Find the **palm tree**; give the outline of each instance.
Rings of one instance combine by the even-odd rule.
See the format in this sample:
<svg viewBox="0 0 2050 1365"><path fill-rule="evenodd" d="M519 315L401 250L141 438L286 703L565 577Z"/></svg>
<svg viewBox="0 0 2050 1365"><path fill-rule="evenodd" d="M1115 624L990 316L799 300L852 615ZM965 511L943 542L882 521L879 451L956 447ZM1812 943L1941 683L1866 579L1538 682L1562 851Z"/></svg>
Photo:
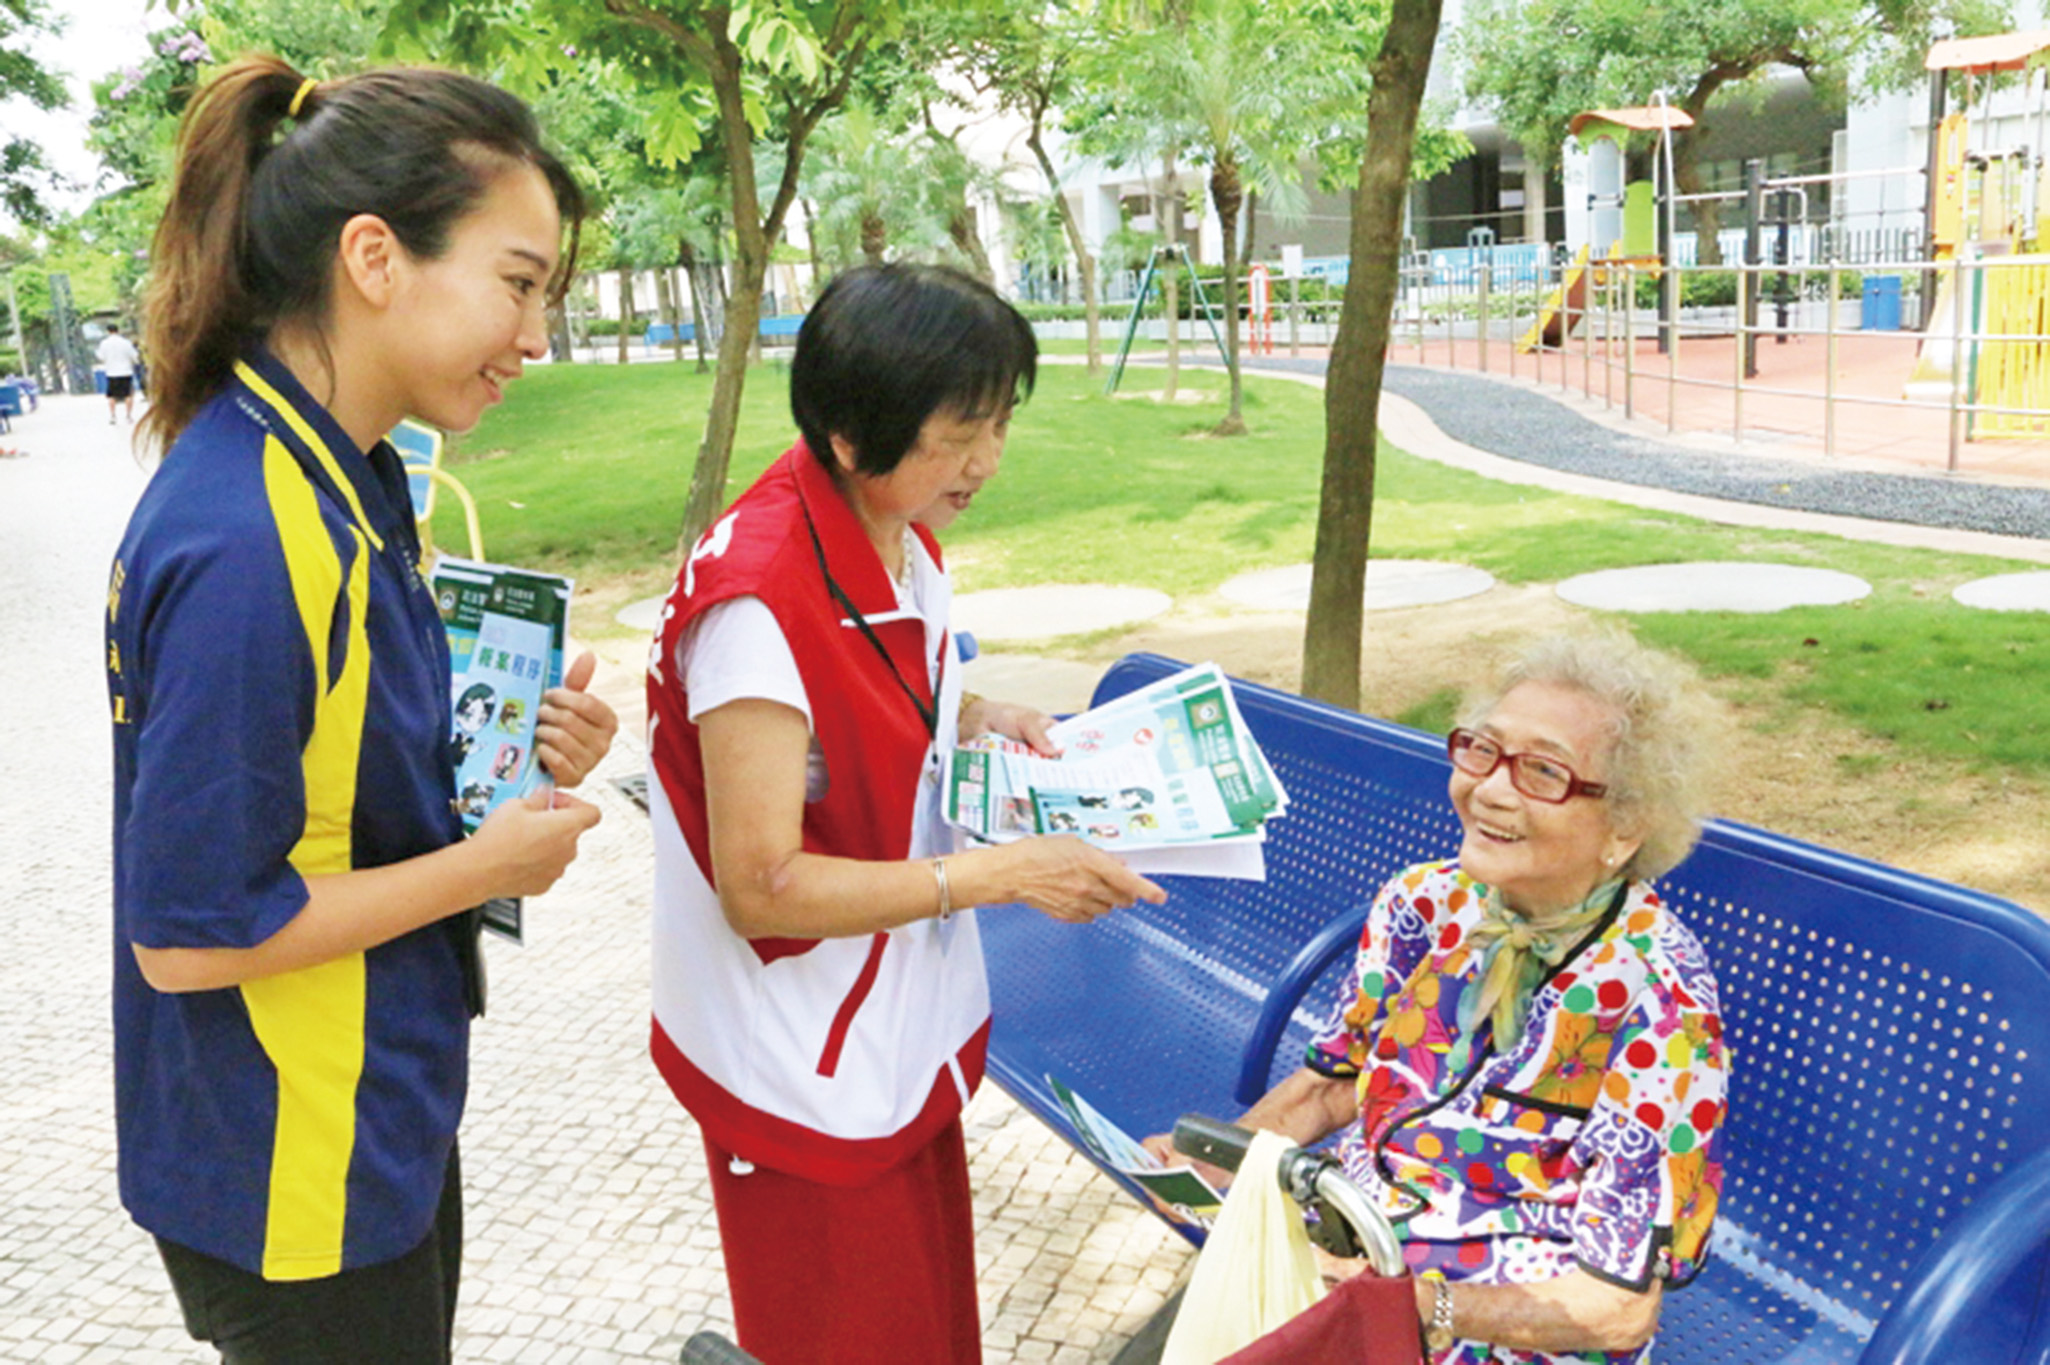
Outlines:
<svg viewBox="0 0 2050 1365"><path fill-rule="evenodd" d="M882 264L891 245L923 250L947 239L944 224L936 220L922 162L910 138L892 135L878 111L870 104L851 100L839 114L819 129L805 178L806 197L818 205L817 227L830 239L853 237L863 258L870 264Z"/></svg>
<svg viewBox="0 0 2050 1365"><path fill-rule="evenodd" d="M1217 435L1244 434L1239 333L1239 278L1245 263L1240 236L1240 214L1250 190L1273 200L1298 187L1297 165L1318 96L1319 50L1314 36L1289 5L1246 6L1230 0L1207 0L1191 7L1188 25L1176 30L1164 53L1172 97L1184 106L1184 117L1199 131L1193 147L1209 164L1209 192L1218 216L1223 256L1223 302L1230 395L1228 413L1215 429Z"/></svg>

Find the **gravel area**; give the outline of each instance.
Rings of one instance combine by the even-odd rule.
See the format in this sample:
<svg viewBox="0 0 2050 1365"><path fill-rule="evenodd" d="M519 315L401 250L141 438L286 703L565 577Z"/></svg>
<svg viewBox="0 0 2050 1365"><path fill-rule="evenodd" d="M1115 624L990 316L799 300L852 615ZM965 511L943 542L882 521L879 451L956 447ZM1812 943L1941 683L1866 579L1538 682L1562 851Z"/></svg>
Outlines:
<svg viewBox="0 0 2050 1365"><path fill-rule="evenodd" d="M2050 539L2050 490L1997 485L1943 476L1844 471L1769 456L1705 451L1643 438L1596 423L1548 398L1504 382L1437 369L1389 364L1383 387L1418 404L1452 439L1497 455L1591 477L1773 507L2000 534ZM1324 373L1322 359L1259 358L1247 360L1248 368Z"/></svg>

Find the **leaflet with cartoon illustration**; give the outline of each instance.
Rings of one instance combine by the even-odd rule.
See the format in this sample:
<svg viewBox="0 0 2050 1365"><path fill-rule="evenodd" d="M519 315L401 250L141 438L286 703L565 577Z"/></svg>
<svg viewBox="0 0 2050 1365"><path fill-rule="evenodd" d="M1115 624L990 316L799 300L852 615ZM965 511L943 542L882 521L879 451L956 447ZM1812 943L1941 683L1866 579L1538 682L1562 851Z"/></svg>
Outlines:
<svg viewBox="0 0 2050 1365"><path fill-rule="evenodd" d="M1167 1167L1127 1133L1053 1075L1045 1077L1080 1140L1099 1161L1135 1182L1169 1207L1181 1219L1207 1228L1212 1224L1222 1204L1222 1195L1191 1167Z"/></svg>
<svg viewBox="0 0 2050 1365"><path fill-rule="evenodd" d="M542 789L549 781L533 753L542 694L562 680L572 580L566 578L443 555L436 562L430 582L447 631L451 656L451 755L455 770L456 800L466 831L474 831L490 811L505 801ZM517 901L487 906L486 925L516 939L520 937Z"/></svg>
<svg viewBox="0 0 2050 1365"><path fill-rule="evenodd" d="M945 815L974 839L998 844L1040 833L1071 833L1120 855L1137 870L1255 879L1264 876L1265 821L1286 813L1287 796L1240 715L1227 676L1213 664L1199 665L1056 726L1050 735L1062 754L1050 760L1017 743L985 734L959 745L952 759Z"/></svg>

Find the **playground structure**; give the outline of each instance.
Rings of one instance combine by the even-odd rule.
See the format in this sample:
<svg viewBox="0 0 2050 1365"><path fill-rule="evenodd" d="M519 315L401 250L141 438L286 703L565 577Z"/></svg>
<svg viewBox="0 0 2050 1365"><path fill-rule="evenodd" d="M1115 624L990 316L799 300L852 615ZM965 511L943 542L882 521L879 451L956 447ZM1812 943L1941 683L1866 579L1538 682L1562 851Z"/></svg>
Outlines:
<svg viewBox="0 0 2050 1365"><path fill-rule="evenodd" d="M1217 315L1186 249L1178 244L1163 244L1153 249L1143 273L1122 331L1118 351L1108 375L1104 392L1106 396L1114 394L1119 385L1156 285L1163 285L1178 263L1215 344L1220 363L1230 364L1222 334L1218 330ZM1165 325L1179 329L1179 319L1168 319Z"/></svg>
<svg viewBox="0 0 2050 1365"><path fill-rule="evenodd" d="M1652 106L1586 111L1572 119L1568 135L1580 141L1588 156L1587 213L1569 216L1569 250L1578 249L1559 286L1519 345L1527 354L1543 346L1561 346L1576 319L1585 315L1589 286L1606 283L1611 271L1635 266L1652 271L1655 279L1670 253L1660 238L1670 241L1670 231L1660 234L1652 181L1627 182L1625 144L1631 132L1659 133L1656 145L1668 184L1667 203L1673 202L1671 131L1694 126L1691 116L1660 103ZM1584 239L1576 243L1572 239L1577 227ZM1597 243L1604 244L1597 262Z"/></svg>
<svg viewBox="0 0 2050 1365"><path fill-rule="evenodd" d="M1666 105L1586 111L1571 126L1574 160L1565 244L1495 244L1491 230L1475 228L1465 250L1414 256L1405 271L1394 358L1414 344L1421 358L1438 331L1448 360L1469 339L1484 370L1497 323L1508 323L1509 364L1530 355L1538 370L1580 368L1582 389L1633 409L1647 382L1665 381L1664 410L1675 430L1685 424L1681 385L1727 391L1727 429L1740 437L1783 396L1821 401L1821 443L1835 455L1841 404L1896 408L1901 426L1939 444L1956 470L1965 442L2050 437L2050 253L2050 133L2049 31L1938 42L1927 55L1931 101L1928 165L1769 177L1762 159L1745 162L1743 188L1683 195L1674 183L1671 139L1692 120ZM1867 195L1920 187L1919 231L1851 234L1810 217L1810 194L1844 194L1853 184ZM1708 201L1739 206L1731 264L1700 267L1675 223L1678 210ZM1992 115L1996 74L2024 71L2032 115L2017 138L2011 88L2003 130ZM1629 141L1650 135L1649 177L1629 178ZM1792 388L1787 370L1819 369L1808 389ZM1762 374L1760 338L1772 338L1771 376ZM1825 357L1799 356L1789 349L1820 340ZM1913 346L1868 344L1887 331Z"/></svg>

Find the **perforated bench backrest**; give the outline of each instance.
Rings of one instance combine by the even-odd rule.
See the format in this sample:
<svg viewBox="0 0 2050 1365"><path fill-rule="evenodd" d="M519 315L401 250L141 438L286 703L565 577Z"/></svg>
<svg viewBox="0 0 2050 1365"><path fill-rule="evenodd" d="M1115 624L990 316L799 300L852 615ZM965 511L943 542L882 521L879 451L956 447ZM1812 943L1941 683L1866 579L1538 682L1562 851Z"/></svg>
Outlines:
<svg viewBox="0 0 2050 1365"><path fill-rule="evenodd" d="M1805 1307L1843 1333L1862 1340L1932 1243L1997 1176L2050 1140L2050 973L2042 926L2004 902L1743 827L1717 823L1688 862L1666 881L1669 900L1702 940L1715 965L1735 1064L1718 1253L1734 1265L1756 1258L1787 1270L1827 1297ZM1990 1339L2020 1340L2025 1323L1981 1322Z"/></svg>
<svg viewBox="0 0 2050 1365"><path fill-rule="evenodd" d="M1775 1335L1805 1359L1849 1359L1931 1241L1997 1173L2050 1141L2050 930L2008 903L1748 828L1716 822L1693 857L1660 885L1705 945L1719 977L1727 1036L1736 1056L1716 1259L1697 1287L1669 1301L1660 1357L1667 1361L1778 1360ZM1164 1131L1180 1112L1238 1113L1232 1085L1247 1032L1273 978L1320 928L1358 909L1394 871L1456 851L1459 828L1446 796L1447 764L1438 738L1240 682L1240 706L1292 798L1289 816L1272 825L1265 884L1169 878L1170 903L1121 913L1080 932L1018 908L983 915L996 1018L991 1071L1016 1094L1053 1072L1134 1133ZM1270 1081L1295 1068L1312 1021L1335 998L1345 955L1308 992L1275 1056ZM1181 666L1142 654L1116 664L1096 690L1099 703Z"/></svg>

